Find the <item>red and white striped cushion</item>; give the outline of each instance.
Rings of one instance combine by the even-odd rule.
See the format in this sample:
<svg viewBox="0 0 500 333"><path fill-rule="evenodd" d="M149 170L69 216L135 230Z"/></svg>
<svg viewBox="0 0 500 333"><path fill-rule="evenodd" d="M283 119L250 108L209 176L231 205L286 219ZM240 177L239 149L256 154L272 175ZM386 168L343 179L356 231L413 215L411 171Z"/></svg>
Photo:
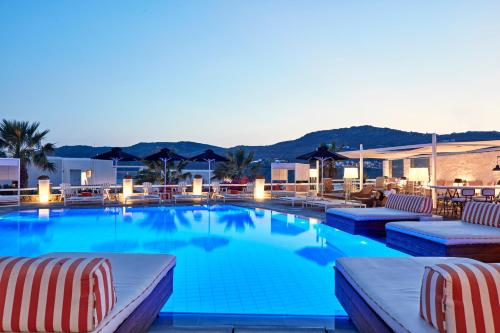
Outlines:
<svg viewBox="0 0 500 333"><path fill-rule="evenodd" d="M500 264L486 264L478 262L477 263L441 264L426 267L422 283L420 303L420 313L422 317L440 332L454 333L469 332L500 332Z"/></svg>
<svg viewBox="0 0 500 333"><path fill-rule="evenodd" d="M393 194L388 197L385 207L388 208L406 211L411 212L428 214L432 214L432 197L417 196L413 195Z"/></svg>
<svg viewBox="0 0 500 333"><path fill-rule="evenodd" d="M17 332L87 332L92 331L116 303L116 298L110 261L103 258L44 258L0 257L0 331Z"/></svg>
<svg viewBox="0 0 500 333"><path fill-rule="evenodd" d="M466 202L462 216L462 221L470 223L496 227L500 227L500 205L492 203L476 202Z"/></svg>

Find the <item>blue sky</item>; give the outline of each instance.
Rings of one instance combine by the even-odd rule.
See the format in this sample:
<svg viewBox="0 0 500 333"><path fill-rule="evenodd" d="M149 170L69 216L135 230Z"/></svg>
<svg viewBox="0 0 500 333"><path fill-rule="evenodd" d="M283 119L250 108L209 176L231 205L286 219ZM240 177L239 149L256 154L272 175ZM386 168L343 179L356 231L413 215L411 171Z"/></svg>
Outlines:
<svg viewBox="0 0 500 333"><path fill-rule="evenodd" d="M366 124L410 130L444 133L468 130L500 130L500 1L395 1L276 1L270 0L234 1L47 1L0 0L0 118L41 121L42 126L51 130L50 139L58 144L128 145L141 141L168 141L189 140L225 146L240 144L269 144L298 137L310 131Z"/></svg>

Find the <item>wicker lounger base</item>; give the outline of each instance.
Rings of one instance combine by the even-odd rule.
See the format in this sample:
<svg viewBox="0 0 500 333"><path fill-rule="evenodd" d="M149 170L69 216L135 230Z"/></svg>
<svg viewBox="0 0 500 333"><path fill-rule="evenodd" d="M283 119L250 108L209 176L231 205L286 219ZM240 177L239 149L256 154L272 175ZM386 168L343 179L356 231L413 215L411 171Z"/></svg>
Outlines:
<svg viewBox="0 0 500 333"><path fill-rule="evenodd" d="M400 219L394 220L378 220L358 221L337 215L331 214L327 214L326 219L326 224L330 226L349 233L357 235L364 235L376 237L384 237L386 234L385 225L390 222L400 221ZM417 219L413 220L416 221Z"/></svg>
<svg viewBox="0 0 500 333"><path fill-rule="evenodd" d="M386 245L394 249L416 256L428 256L451 257L464 257L474 259L485 262L500 262L500 244L465 244L449 245L443 244L422 238L391 230L387 230Z"/></svg>
<svg viewBox="0 0 500 333"><path fill-rule="evenodd" d="M335 294L337 298L350 317L356 327L360 332L373 333L377 333L394 332L371 308L345 278L341 272L335 269Z"/></svg>
<svg viewBox="0 0 500 333"><path fill-rule="evenodd" d="M138 333L147 332L149 328L160 312L162 308L173 292L173 279L174 269L171 269L167 274L157 285L151 293L130 315L118 328L115 332L120 333Z"/></svg>

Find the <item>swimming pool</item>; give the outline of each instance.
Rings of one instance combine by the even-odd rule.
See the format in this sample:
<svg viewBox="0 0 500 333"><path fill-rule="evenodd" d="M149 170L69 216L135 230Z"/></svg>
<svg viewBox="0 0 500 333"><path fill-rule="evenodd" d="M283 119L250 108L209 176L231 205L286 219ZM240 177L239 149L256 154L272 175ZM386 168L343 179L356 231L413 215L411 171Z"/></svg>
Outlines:
<svg viewBox="0 0 500 333"><path fill-rule="evenodd" d="M383 244L364 237L351 235L325 225L316 220L262 209L252 209L229 205L210 205L212 206L79 208L61 209L45 209L22 211L0 216L0 255L34 256L56 251L132 252L149 253L169 253L177 256L173 294L162 311L178 313L330 316L346 315L334 294L334 273L332 268L337 257L348 256L406 256L399 252L388 248Z"/></svg>

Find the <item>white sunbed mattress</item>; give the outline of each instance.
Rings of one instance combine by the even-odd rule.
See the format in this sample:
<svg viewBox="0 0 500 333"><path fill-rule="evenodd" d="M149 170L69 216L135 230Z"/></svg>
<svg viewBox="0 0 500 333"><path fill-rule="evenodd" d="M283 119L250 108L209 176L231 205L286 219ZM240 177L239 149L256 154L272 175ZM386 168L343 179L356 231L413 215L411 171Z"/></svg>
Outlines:
<svg viewBox="0 0 500 333"><path fill-rule="evenodd" d="M93 332L98 333L103 333L114 332L119 326L151 293L158 284L176 264L176 260L175 256L164 254L135 254L68 252L58 252L54 253L48 253L43 257L86 257L90 256L107 258L111 261L113 275L117 298L117 302L115 306Z"/></svg>
<svg viewBox="0 0 500 333"><path fill-rule="evenodd" d="M461 258L422 257L416 258L339 258L336 262L336 267L343 275L351 285L370 307L375 312L379 315L388 326L396 332L416 332L420 333L437 332L433 327L421 318L419 313L420 291L425 266L445 262L475 262L471 259Z"/></svg>
<svg viewBox="0 0 500 333"><path fill-rule="evenodd" d="M373 220L382 221L386 220L393 221L399 219L403 220L406 219L418 219L422 216L426 216L427 214L409 212L382 207L375 208L366 208L362 209L350 208L332 208L327 210L327 214L337 215L342 217L357 221L375 221Z"/></svg>
<svg viewBox="0 0 500 333"><path fill-rule="evenodd" d="M446 245L484 244L500 244L500 228L480 225L459 221L454 221L434 222L431 221L427 222L391 222L386 225L386 230L391 230L432 241Z"/></svg>

